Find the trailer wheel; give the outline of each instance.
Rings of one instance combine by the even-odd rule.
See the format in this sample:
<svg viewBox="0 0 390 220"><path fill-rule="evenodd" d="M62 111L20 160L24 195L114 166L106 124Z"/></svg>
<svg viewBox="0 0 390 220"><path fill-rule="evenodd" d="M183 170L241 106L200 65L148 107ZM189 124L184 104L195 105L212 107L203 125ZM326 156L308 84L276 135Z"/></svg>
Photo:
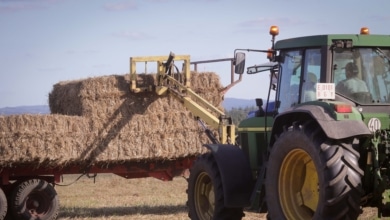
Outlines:
<svg viewBox="0 0 390 220"><path fill-rule="evenodd" d="M242 208L228 208L224 206L224 198L221 177L216 163L212 154L208 153L200 156L190 170L190 175L188 181L188 200L187 204L189 209L189 217L193 220L225 219L238 220L244 216Z"/></svg>
<svg viewBox="0 0 390 220"><path fill-rule="evenodd" d="M6 196L3 190L0 187L0 220L4 219L7 213L7 206L8 208L7 200Z"/></svg>
<svg viewBox="0 0 390 220"><path fill-rule="evenodd" d="M361 212L360 206L361 188L361 178L364 172L359 168L358 161L360 154L353 148L352 140L341 142L336 142L328 139L319 127L314 121L305 125L295 125L281 134L272 148L269 159L266 177L266 197L269 219L356 219Z"/></svg>
<svg viewBox="0 0 390 220"><path fill-rule="evenodd" d="M13 215L16 219L36 219L43 220L56 219L59 211L59 205L58 196L53 186L44 180L38 179L30 179L19 184L14 190L11 196L11 201L10 205L11 211Z"/></svg>

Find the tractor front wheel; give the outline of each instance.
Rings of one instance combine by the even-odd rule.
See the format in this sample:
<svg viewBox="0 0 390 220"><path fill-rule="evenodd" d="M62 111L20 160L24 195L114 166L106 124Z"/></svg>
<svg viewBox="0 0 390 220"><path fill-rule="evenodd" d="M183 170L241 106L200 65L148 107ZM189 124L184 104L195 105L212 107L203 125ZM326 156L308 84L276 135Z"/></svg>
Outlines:
<svg viewBox="0 0 390 220"><path fill-rule="evenodd" d="M188 181L188 200L187 204L189 209L189 217L193 220L227 219L234 220L240 220L243 216L243 208L228 208L224 206L224 200L221 176L220 175L217 165L212 154L208 153L207 154L201 155L195 162L190 171L190 175Z"/></svg>
<svg viewBox="0 0 390 220"><path fill-rule="evenodd" d="M359 153L352 147L352 140L346 140L342 142L336 142L328 139L319 127L315 122L311 122L304 125L296 123L281 134L271 149L266 177L266 198L268 210L268 218L274 219L356 219L360 213L361 179L363 172L358 165Z"/></svg>

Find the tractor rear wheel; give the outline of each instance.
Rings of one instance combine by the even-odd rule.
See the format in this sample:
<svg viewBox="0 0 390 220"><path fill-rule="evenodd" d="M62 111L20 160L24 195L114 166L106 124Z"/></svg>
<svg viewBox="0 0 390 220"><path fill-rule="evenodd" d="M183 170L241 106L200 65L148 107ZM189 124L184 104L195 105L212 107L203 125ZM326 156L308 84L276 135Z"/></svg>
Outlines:
<svg viewBox="0 0 390 220"><path fill-rule="evenodd" d="M11 211L15 219L22 219L35 220L33 219L47 220L56 219L59 211L59 205L58 196L54 188L51 184L44 180L40 179L31 179L23 182L16 186L12 195L11 196L10 205Z"/></svg>
<svg viewBox="0 0 390 220"><path fill-rule="evenodd" d="M228 219L233 220L240 220L243 216L243 208L228 208L224 206L224 198L221 177L216 163L212 154L209 153L201 155L195 162L190 171L190 175L188 181L188 200L187 204L189 209L189 217L193 220Z"/></svg>
<svg viewBox="0 0 390 220"><path fill-rule="evenodd" d="M281 134L271 149L265 183L266 189L266 197L269 219L356 219L361 212L360 206L361 188L361 178L364 172L359 168L358 161L360 155L353 147L352 140L346 140L342 142L336 142L328 139L319 127L315 122L310 122L304 125L295 124Z"/></svg>

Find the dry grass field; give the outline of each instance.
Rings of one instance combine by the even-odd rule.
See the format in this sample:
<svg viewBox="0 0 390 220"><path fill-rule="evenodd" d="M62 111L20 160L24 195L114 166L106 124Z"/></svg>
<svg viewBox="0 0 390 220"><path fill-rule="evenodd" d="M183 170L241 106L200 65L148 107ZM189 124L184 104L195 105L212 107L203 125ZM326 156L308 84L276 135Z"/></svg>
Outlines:
<svg viewBox="0 0 390 220"><path fill-rule="evenodd" d="M69 186L56 186L60 201L61 207L60 213L58 219L67 220L91 220L133 220L137 219L158 220L177 220L188 219L186 203L187 197L186 193L187 183L185 179L181 177L174 178L174 180L165 182L154 178L127 179L111 174L99 174L95 179L95 184L93 178L82 177L80 180ZM265 214L246 212L243 220L266 220ZM369 220L375 218L375 209L366 209L359 219ZM70 183L78 177L77 175L66 175L62 184Z"/></svg>
<svg viewBox="0 0 390 220"><path fill-rule="evenodd" d="M163 181L153 178L127 179L111 174L101 174L96 177L94 184L94 180L83 176L80 180L69 186L56 186L60 201L61 207L60 213L58 219L71 219L118 220L136 219L165 220L171 219L175 220L188 219L186 203L187 199L186 189L188 184L185 179L181 177L177 177L172 181ZM265 215L256 213L246 213L244 220L257 219L265 219ZM78 177L77 175L66 175L63 184L70 183Z"/></svg>

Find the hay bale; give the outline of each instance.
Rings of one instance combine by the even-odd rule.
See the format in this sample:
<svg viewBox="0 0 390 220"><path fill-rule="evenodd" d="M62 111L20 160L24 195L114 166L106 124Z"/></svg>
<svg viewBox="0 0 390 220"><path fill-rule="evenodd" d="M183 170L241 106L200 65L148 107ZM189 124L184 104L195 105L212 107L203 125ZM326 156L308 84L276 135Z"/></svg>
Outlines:
<svg viewBox="0 0 390 220"><path fill-rule="evenodd" d="M0 117L0 151L3 156L0 160L0 165L4 166L20 163L32 163L47 166L65 166L66 164L115 163L126 161L155 160L165 160L198 155L206 150L201 145L209 141L201 128L179 101L170 96L157 96L154 92L134 94L129 91L129 82L124 75L112 75L58 83L53 86L53 90L49 95L49 104L53 115L24 115ZM192 88L199 94L217 106L221 106L222 98L218 91L221 87L218 76L213 73L194 73L191 78ZM139 75L139 81L146 85L154 84L154 75Z"/></svg>
<svg viewBox="0 0 390 220"><path fill-rule="evenodd" d="M85 149L88 143L92 143L94 133L90 132L89 124L87 119L83 117L74 117L62 115L13 115L11 116L0 116L0 155L1 153L0 164L3 167L11 167L20 164L28 164L38 166L64 165L75 161L79 161L78 155L78 151Z"/></svg>
<svg viewBox="0 0 390 220"><path fill-rule="evenodd" d="M52 90L49 95L49 105L52 113L70 115L74 115L90 117L106 118L118 112L125 114L123 117L127 118L135 114L144 114L146 111L163 112L179 110L182 111L186 109L178 102L167 97L158 96L153 92L136 94L131 92L129 82L128 75L113 75L90 78L82 80L61 82L54 85ZM191 88L204 98L216 106L221 107L222 98L218 91L222 87L218 76L213 73L197 73L193 72L191 75ZM137 80L139 86L155 85L155 75L151 74L140 74ZM165 100L158 103L153 103L159 99Z"/></svg>

